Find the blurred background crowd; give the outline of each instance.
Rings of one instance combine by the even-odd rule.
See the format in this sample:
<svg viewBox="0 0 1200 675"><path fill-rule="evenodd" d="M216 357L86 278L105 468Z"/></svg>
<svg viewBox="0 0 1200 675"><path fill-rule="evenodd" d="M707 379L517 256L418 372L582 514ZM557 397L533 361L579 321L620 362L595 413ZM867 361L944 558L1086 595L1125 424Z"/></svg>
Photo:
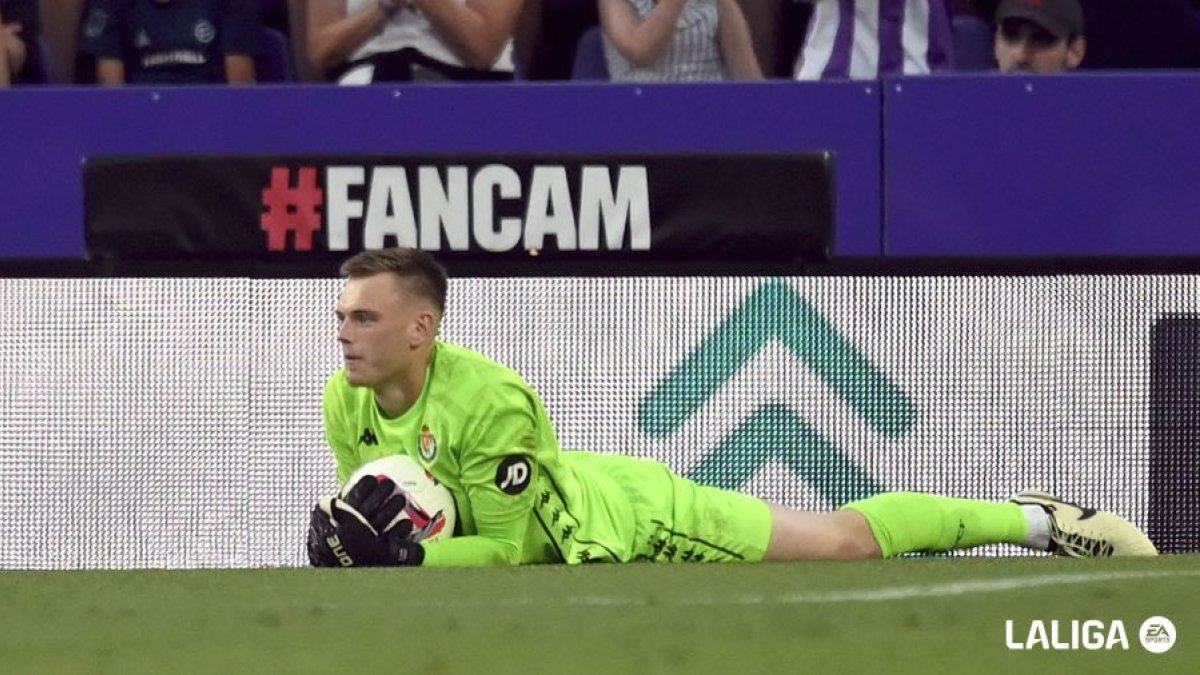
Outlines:
<svg viewBox="0 0 1200 675"><path fill-rule="evenodd" d="M670 81L871 79L887 75L956 72L1053 72L1069 70L1191 69L1200 67L1200 0L0 0L0 86L60 85L318 83L362 84L386 81L508 81L513 80Z"/></svg>

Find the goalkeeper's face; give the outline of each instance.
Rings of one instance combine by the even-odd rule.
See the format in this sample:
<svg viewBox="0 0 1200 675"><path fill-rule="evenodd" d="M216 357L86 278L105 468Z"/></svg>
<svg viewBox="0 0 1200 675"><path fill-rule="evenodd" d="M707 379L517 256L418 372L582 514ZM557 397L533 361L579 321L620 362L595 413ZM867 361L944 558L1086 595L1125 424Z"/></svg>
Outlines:
<svg viewBox="0 0 1200 675"><path fill-rule="evenodd" d="M390 274L378 274L373 276L348 280L337 305L336 314L339 324L338 337L342 350L346 375L350 384L380 389L392 385L402 385L416 373L423 376L436 332L436 312L431 304L410 292L405 282Z"/></svg>

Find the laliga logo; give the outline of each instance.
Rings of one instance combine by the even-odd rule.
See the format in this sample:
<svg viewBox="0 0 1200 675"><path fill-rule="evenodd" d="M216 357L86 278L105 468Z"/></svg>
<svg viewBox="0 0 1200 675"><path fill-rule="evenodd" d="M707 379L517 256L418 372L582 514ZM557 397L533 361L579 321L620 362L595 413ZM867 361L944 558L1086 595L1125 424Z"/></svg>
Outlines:
<svg viewBox="0 0 1200 675"><path fill-rule="evenodd" d="M1080 649L1095 650L1103 649L1110 650L1119 645L1121 649L1128 650L1129 644L1123 622L1118 619L1106 627L1106 621L1092 620L1063 622L1052 620L1047 623L1041 620L1035 620L1031 622L1024 642L1014 641L1014 622L1006 619L1006 646L1011 650L1076 650Z"/></svg>
<svg viewBox="0 0 1200 675"><path fill-rule="evenodd" d="M1006 645L1009 650L1095 650L1130 649L1124 622L1118 619L1111 622L1096 620L1072 620L1068 622L1032 620L1023 642L1016 640L1013 620L1005 620ZM1171 649L1176 639L1175 626L1168 618L1154 615L1143 622L1138 631L1138 637L1143 647L1151 653L1163 653Z"/></svg>

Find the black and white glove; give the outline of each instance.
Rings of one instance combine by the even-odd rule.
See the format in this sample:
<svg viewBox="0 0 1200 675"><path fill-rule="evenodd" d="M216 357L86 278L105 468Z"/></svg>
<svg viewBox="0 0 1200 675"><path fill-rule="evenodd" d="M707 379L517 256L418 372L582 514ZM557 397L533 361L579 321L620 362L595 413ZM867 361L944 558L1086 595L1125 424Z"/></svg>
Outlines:
<svg viewBox="0 0 1200 675"><path fill-rule="evenodd" d="M413 524L404 512L406 501L402 493L393 495L395 484L389 479L380 480L366 475L344 497L326 497L321 499L311 515L307 546L310 564L314 566L381 566L420 565L424 557L424 547L411 540Z"/></svg>
<svg viewBox="0 0 1200 675"><path fill-rule="evenodd" d="M327 543L329 536L336 536L336 526L333 522L328 511L324 510L322 506L330 502L332 498L326 497L320 499L317 505L311 512L306 547L309 562L312 567L337 567L341 564Z"/></svg>

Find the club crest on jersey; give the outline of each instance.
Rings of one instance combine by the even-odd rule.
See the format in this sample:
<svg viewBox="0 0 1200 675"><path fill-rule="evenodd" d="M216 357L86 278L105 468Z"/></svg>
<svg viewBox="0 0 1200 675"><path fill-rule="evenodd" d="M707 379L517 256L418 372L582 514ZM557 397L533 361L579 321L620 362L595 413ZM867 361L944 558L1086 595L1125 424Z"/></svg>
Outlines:
<svg viewBox="0 0 1200 675"><path fill-rule="evenodd" d="M421 457L428 463L432 463L436 457L438 448L436 439L427 425L422 425L418 444Z"/></svg>

